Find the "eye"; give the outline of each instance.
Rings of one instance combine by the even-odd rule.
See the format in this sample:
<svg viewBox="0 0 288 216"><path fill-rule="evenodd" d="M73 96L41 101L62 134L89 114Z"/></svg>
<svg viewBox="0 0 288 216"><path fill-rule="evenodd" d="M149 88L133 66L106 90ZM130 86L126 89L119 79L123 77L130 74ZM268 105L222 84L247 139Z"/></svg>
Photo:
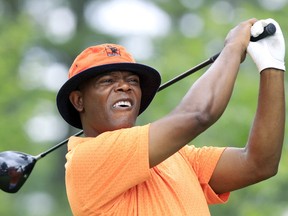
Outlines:
<svg viewBox="0 0 288 216"><path fill-rule="evenodd" d="M128 82L133 85L139 85L140 81L138 76L131 76L129 77L128 78Z"/></svg>
<svg viewBox="0 0 288 216"><path fill-rule="evenodd" d="M113 79L109 78L111 79L105 79L100 82L104 83L112 83L113 81Z"/></svg>
<svg viewBox="0 0 288 216"><path fill-rule="evenodd" d="M101 85L107 85L111 84L115 82L115 79L111 76L102 76L102 77L98 79L97 83Z"/></svg>

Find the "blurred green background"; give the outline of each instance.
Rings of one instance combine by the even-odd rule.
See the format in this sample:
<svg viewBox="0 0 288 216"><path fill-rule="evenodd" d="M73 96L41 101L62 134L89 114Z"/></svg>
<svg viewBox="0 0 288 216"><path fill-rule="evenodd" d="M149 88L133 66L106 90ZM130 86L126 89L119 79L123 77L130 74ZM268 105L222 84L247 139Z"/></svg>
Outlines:
<svg viewBox="0 0 288 216"><path fill-rule="evenodd" d="M273 18L279 22L286 39L288 34L287 12L288 8L288 0L229 1L209 0L112 0L81 0L0 0L0 123L1 151L14 150L36 155L77 132L75 128L69 127L59 115L55 103L55 97L58 90L67 78L67 71L76 55L86 47L105 42L122 44L134 55L137 61L151 66L161 71L163 83L192 67L202 62L220 51L229 30L238 23L252 17L260 19ZM0 216L67 216L71 215L65 192L64 172L66 145L37 163L31 175L19 192L11 195L0 190ZM242 64L231 102L222 118L206 132L193 141L193 145L238 146L245 145L256 108L259 78L256 67L248 56ZM271 215L276 216L288 216L288 165L286 138L278 174L269 180L232 193L229 202L224 205L210 206L212 215L255 216ZM137 124L141 125L153 121L168 113L177 104L188 89L205 70L202 70L175 84L157 95L149 108L141 115Z"/></svg>

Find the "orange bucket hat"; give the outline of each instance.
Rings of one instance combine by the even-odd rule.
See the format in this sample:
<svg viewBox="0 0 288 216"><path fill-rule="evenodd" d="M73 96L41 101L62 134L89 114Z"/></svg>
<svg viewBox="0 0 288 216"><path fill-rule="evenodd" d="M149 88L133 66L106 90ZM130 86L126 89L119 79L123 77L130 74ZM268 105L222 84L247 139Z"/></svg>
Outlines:
<svg viewBox="0 0 288 216"><path fill-rule="evenodd" d="M56 101L59 112L66 122L77 128L82 129L82 125L78 111L74 108L69 99L70 93L78 88L80 84L94 77L107 72L118 71L127 71L132 72L138 75L140 79L140 84L142 95L139 115L148 107L155 95L161 83L161 77L158 71L148 66L136 63L132 56L128 53L124 47L116 44L101 44L103 45L90 46L79 54L74 61L69 70L68 80L63 85L60 89L57 95Z"/></svg>

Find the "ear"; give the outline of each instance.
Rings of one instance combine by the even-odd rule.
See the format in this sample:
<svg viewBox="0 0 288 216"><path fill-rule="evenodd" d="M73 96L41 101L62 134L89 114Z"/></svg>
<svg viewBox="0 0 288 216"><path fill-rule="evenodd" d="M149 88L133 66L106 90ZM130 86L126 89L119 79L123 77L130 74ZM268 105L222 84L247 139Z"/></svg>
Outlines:
<svg viewBox="0 0 288 216"><path fill-rule="evenodd" d="M70 101L74 107L78 112L82 112L84 110L83 101L82 93L80 91L76 90L74 91L72 91L69 96Z"/></svg>

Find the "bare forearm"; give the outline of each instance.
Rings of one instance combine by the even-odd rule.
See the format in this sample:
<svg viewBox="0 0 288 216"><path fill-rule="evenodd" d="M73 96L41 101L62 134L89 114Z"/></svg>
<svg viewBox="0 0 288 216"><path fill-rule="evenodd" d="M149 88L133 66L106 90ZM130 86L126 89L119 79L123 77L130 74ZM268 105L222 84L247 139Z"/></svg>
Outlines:
<svg viewBox="0 0 288 216"><path fill-rule="evenodd" d="M280 159L284 136L285 118L285 106L284 83L284 73L273 69L266 69L261 73L259 98L258 103L257 112L255 118L246 148L248 159L253 161L259 168L258 170L266 175L273 175L277 172L278 164Z"/></svg>
<svg viewBox="0 0 288 216"><path fill-rule="evenodd" d="M208 125L214 123L221 115L224 111L228 103L231 96L241 60L242 51L239 47L234 45L229 46L225 47L218 58L202 77L197 80L192 87L188 92L180 104L174 112L196 113L200 113L203 117L204 121L208 120Z"/></svg>
<svg viewBox="0 0 288 216"><path fill-rule="evenodd" d="M154 166L177 151L213 124L221 115L225 109L227 105L231 95L241 60L241 51L239 51L237 46L227 46L221 53L219 57L204 75L202 75L190 89L181 102L169 115L164 118L152 123L150 129L150 144L149 153L150 167ZM165 138L168 140L164 142Z"/></svg>

